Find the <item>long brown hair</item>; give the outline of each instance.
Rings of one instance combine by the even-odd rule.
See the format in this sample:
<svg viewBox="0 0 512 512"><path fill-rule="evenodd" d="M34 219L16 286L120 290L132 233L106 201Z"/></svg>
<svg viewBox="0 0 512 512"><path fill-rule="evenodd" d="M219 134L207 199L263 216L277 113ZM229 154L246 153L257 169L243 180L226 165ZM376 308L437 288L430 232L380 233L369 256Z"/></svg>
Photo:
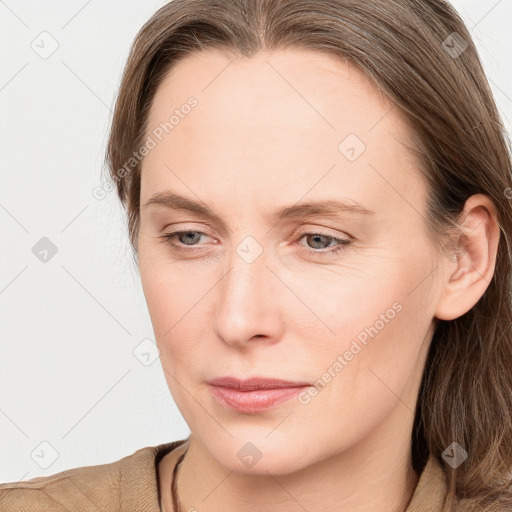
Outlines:
<svg viewBox="0 0 512 512"><path fill-rule="evenodd" d="M448 2L435 0L174 0L158 10L140 30L131 48L116 103L106 157L108 170L127 213L130 241L136 257L140 203L140 160L132 157L145 143L148 113L156 90L171 67L189 54L204 49L222 49L228 56L249 58L259 52L292 47L321 51L352 62L362 70L377 88L387 95L409 122L429 194L426 223L431 240L440 252L447 251L449 239L459 230L457 219L470 195L483 193L495 203L501 232L494 275L482 297L472 309L454 321L437 321L420 389L411 442L413 468L420 473L430 453L444 465L449 482L448 503L451 508L454 498L462 498L479 510L512 511L512 279L510 238L512 234L512 169L510 143L474 44L462 19ZM440 454L455 441L469 453L466 461L455 469L444 463Z"/></svg>

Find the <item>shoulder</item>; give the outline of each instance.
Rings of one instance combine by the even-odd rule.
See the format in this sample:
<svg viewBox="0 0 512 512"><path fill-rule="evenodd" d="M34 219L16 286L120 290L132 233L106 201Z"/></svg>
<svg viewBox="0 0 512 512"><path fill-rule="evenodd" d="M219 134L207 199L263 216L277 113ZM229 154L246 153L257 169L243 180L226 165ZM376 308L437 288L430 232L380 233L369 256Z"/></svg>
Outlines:
<svg viewBox="0 0 512 512"><path fill-rule="evenodd" d="M139 507L149 511L154 509L153 505L158 504L158 490L157 463L164 455L185 441L181 440L154 446L145 447L117 461L99 465L78 467L47 476L34 478L24 481L0 484L0 510L7 512L40 511L40 512L53 511L57 512L73 510L90 511L135 510ZM128 506L122 507L123 502Z"/></svg>
<svg viewBox="0 0 512 512"><path fill-rule="evenodd" d="M416 488L405 512L477 512L475 508L473 499L454 497L453 504L449 503L448 494L448 481L446 469L439 458L430 455L426 464L421 474Z"/></svg>

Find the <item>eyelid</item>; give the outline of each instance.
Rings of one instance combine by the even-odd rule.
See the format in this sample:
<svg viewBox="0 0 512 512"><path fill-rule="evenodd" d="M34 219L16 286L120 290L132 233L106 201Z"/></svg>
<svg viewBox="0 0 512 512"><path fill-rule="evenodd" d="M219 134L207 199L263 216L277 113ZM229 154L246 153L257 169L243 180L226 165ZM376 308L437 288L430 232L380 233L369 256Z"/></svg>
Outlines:
<svg viewBox="0 0 512 512"><path fill-rule="evenodd" d="M313 226L309 225L307 226L298 228L294 233L294 236L301 234L322 234L322 235L340 239L344 237L348 240L353 240L353 237L349 234L345 232L341 233L333 233L330 228L326 228L318 226Z"/></svg>
<svg viewBox="0 0 512 512"><path fill-rule="evenodd" d="M205 225L208 231L212 231L215 229L206 222L184 221L186 222L176 222L165 224L161 230L163 232L167 232L168 229L174 226L178 225L180 226L179 231L201 231L202 233L209 234L209 236L214 236L204 230ZM189 224L201 224L201 227L189 226Z"/></svg>
<svg viewBox="0 0 512 512"><path fill-rule="evenodd" d="M330 229L318 226L313 226L303 226L299 228L294 231L292 236L295 237L302 234L318 234L344 240L354 240L354 238L349 234L345 232L343 234L335 233L330 232ZM194 227L180 226L180 229L171 232L174 234L181 233L191 231L203 234L211 237L216 239L216 237L207 231L203 231ZM162 230L162 234L169 234L168 228L176 224L180 224L182 223L167 224ZM210 230L211 228L209 225L208 227Z"/></svg>
<svg viewBox="0 0 512 512"><path fill-rule="evenodd" d="M322 255L326 255L330 254L334 256L337 254L338 250L342 250L348 246L356 242L356 238L346 231L339 232L341 231L331 232L332 229L316 225L305 225L298 228L294 233L294 237L297 241L292 244L300 247L308 253ZM331 250L328 248L315 250L304 246L300 243L304 235L319 235L331 238L335 245L331 246Z"/></svg>

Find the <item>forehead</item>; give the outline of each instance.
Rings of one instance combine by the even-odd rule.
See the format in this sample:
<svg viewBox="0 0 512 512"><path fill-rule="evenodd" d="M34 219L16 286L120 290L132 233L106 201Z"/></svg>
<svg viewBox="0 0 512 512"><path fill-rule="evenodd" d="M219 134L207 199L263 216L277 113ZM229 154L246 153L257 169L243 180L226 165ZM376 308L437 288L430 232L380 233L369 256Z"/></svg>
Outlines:
<svg viewBox="0 0 512 512"><path fill-rule="evenodd" d="M177 123L166 132L143 161L143 189L148 193L162 190L162 184L176 185L184 191L179 175L202 197L211 193L222 195L228 192L226 183L236 183L238 196L254 194L268 195L270 183L277 192L289 192L288 197L292 202L307 193L311 196L323 189L331 192L337 188L346 196L363 191L371 197L371 187L387 188L387 194L392 196L392 190L378 174L379 169L395 181L395 204L400 189L407 186L407 181L416 179L418 163L402 142L412 145L408 126L393 102L376 88L358 68L348 62L316 51L289 49L270 53L261 53L250 59L236 58L218 52L199 52L186 57L175 65L159 86L150 109L146 133L151 136L153 130L164 123L193 96L198 104L186 114L182 111Z"/></svg>
<svg viewBox="0 0 512 512"><path fill-rule="evenodd" d="M274 126L285 126L287 122L299 120L308 123L310 131L327 127L332 131L348 129L368 128L368 122L380 120L378 115L386 112L395 105L372 84L363 72L349 62L317 51L296 49L284 49L271 53L261 52L251 58L234 57L217 51L204 51L191 54L174 65L159 86L152 103L149 120L149 126L157 124L176 107L193 94L198 100L199 104L195 112L201 112L202 119L209 120L208 114L217 116L217 121L226 123L236 119L241 127L249 126L270 129ZM247 114L258 114L249 118ZM343 116L335 115L341 111Z"/></svg>

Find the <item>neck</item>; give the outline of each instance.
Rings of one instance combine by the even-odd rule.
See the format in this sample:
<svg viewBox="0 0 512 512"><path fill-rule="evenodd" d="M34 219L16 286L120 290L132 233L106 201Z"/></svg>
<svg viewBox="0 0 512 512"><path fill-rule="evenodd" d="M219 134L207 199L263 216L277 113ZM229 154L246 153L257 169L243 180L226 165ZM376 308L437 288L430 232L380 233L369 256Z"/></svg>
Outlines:
<svg viewBox="0 0 512 512"><path fill-rule="evenodd" d="M397 432L395 423L393 437L382 436L383 432L375 432L357 445L316 463L284 475L271 475L268 471L261 474L249 474L232 471L218 463L199 440L191 436L188 442L187 452L178 473L177 486L181 508L180 512L190 511L211 512L217 511L232 512L243 510L250 512L264 510L268 512L311 512L319 510L323 512L405 512L418 481L418 476L412 468L410 453L410 432Z"/></svg>

